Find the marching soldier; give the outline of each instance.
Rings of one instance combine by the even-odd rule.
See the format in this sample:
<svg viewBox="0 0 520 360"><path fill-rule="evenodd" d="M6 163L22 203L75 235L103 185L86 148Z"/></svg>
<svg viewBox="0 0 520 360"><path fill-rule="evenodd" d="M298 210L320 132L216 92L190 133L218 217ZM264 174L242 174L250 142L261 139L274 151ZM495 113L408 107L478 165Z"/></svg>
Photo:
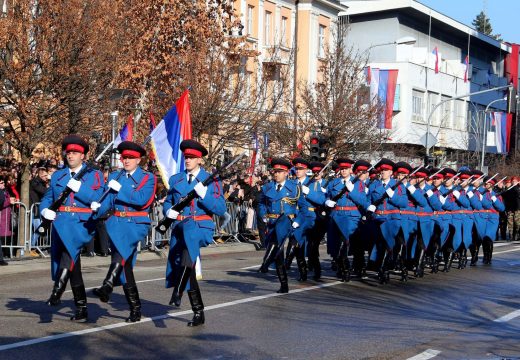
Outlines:
<svg viewBox="0 0 520 360"><path fill-rule="evenodd" d="M475 179L471 183L468 187L467 195L473 211L474 225L473 238L472 243L469 248L471 256L470 266L475 266L478 261L478 255L481 244L485 234L486 221L484 215L481 199L483 190L479 189L483 181L483 172L473 169L472 174Z"/></svg>
<svg viewBox="0 0 520 360"><path fill-rule="evenodd" d="M79 321L87 321L88 315L86 294L81 269L81 261L80 254L81 250L92 238L95 228L95 222L92 218L91 202L99 198L102 192L103 176L101 172L90 168L79 180L74 177L88 164L82 163L89 150L89 146L87 142L77 135L67 135L62 142L62 149L66 154L66 161L67 165L64 169L58 170L51 176L51 184L44 196L40 205L42 217L53 222L51 252L51 270L52 278L55 282L51 295L46 304L52 306L58 305L69 280L71 284L76 310L70 320ZM48 208L55 202L67 187L73 191L56 213Z"/></svg>
<svg viewBox="0 0 520 360"><path fill-rule="evenodd" d="M482 200L482 207L486 210L485 214L486 222L486 228L482 244L484 255L483 260L483 264L490 265L493 251L493 244L496 240L499 223L499 212L506 210L501 196L497 197L493 189L496 182L494 178L486 178L484 185L485 189Z"/></svg>
<svg viewBox="0 0 520 360"><path fill-rule="evenodd" d="M319 162L311 162L310 167L313 173L316 174L314 180L309 185L313 195L309 196L307 194L307 200L313 204L314 208L314 212L316 215L313 228L307 233L308 245L308 257L309 267L314 273L313 279L317 281L321 278L321 266L319 258L319 246L325 235L327 228L327 217L323 207L323 204L325 200L326 186L325 181L320 173L325 166L325 165Z"/></svg>
<svg viewBox="0 0 520 360"><path fill-rule="evenodd" d="M172 176L169 180L169 190L164 205L164 213L166 217L175 220L172 226L172 234L166 272L166 288L174 287L169 305L180 306L183 293L187 288L188 295L194 315L191 321L187 325L191 327L204 324L205 320L203 309L204 309L200 290L196 276L195 266L200 254L200 248L212 243L215 225L212 219L212 215L222 216L227 211L220 182L216 179L206 187L202 183L211 175L201 167L202 157L208 154L207 148L193 140L183 140L180 145L180 149L184 153L186 170ZM190 206L185 208L180 212L173 210L172 206L193 190L197 193L197 198L192 201Z"/></svg>
<svg viewBox="0 0 520 360"><path fill-rule="evenodd" d="M378 275L381 282L387 282L389 278L388 271L391 267L396 237L400 229L400 222L401 220L400 211L406 207L408 203L405 189L400 185L393 189L397 185L397 181L391 177L395 164L390 160L383 157L375 167L379 172L381 177L379 181L372 183L369 189L369 199L371 204L367 209L369 213L374 213L374 223L378 232L378 235L375 246L371 255L371 260L375 262L378 269ZM378 203L377 207L373 203Z"/></svg>
<svg viewBox="0 0 520 360"><path fill-rule="evenodd" d="M415 272L417 276L422 277L424 269L424 256L426 251L429 247L434 228L434 223L432 218L433 210L428 197L428 192L432 187L425 182L430 172L426 168L420 167L415 173L413 178L410 181L410 185L406 188L416 207L417 227L415 241L411 247L410 260L418 259L415 263ZM417 257L417 246L419 251Z"/></svg>
<svg viewBox="0 0 520 360"><path fill-rule="evenodd" d="M259 199L259 214L267 225L267 234L266 238L267 246L263 261L259 271L267 274L269 265L274 261L276 266L276 270L281 286L277 293L288 293L288 283L286 270L283 258L283 247L285 239L290 236L293 229L297 229L304 220L304 217L308 211L305 199L300 196L301 191L300 187L295 181L287 179L288 173L291 163L285 159L275 158L270 162L273 169L273 180L262 187L261 193Z"/></svg>
<svg viewBox="0 0 520 360"><path fill-rule="evenodd" d="M478 206L473 193L469 187L472 174L469 169L465 169L460 172L459 178L461 182L459 190L460 195L457 200L460 204L463 222L462 220L462 242L459 251L459 263L458 268L462 269L466 267L467 259L467 250L470 249L473 242L473 237L474 217L473 206Z"/></svg>
<svg viewBox="0 0 520 360"><path fill-rule="evenodd" d="M100 287L92 291L103 302L108 302L114 286L121 283L128 303L130 307L130 315L126 322L135 322L141 320L141 303L133 272L133 268L136 260L138 243L147 236L150 224L149 209L153 201L157 182L154 174L144 171L139 165L142 156L146 156L146 150L138 144L130 141L124 141L118 145L117 149L120 154L124 169L120 172L114 172L109 175L107 187L109 190L108 195L101 203L93 202L90 209L97 212L97 218L110 211L112 214L105 223L107 232L110 239L112 252L111 263L105 279Z"/></svg>
<svg viewBox="0 0 520 360"><path fill-rule="evenodd" d="M357 229L361 216L359 208L365 209L368 204L363 181L359 181L359 177L353 184L352 171L352 165L356 162L347 158L338 158L336 161L339 167L340 176L332 181L328 184L325 204L331 211L327 235L327 240L328 246L331 256L335 256L338 268L337 276L343 281L350 281L350 264L348 258L351 237ZM339 199L335 199L337 196L346 186L347 190Z"/></svg>

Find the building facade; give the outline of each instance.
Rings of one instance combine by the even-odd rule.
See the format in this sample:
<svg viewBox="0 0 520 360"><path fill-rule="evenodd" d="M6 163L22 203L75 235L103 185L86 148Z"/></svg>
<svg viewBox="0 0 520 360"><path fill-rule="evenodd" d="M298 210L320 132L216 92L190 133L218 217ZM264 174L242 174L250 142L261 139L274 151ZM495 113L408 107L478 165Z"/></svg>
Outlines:
<svg viewBox="0 0 520 360"><path fill-rule="evenodd" d="M450 18L414 0L342 1L349 9L341 14L342 23L348 26L345 44L366 53L370 68L398 70L397 84L392 123L388 138L388 145L404 144L417 150L416 155L427 153L424 147L434 145L429 151L441 162L449 164L467 162L468 158L460 155L479 152L483 146L487 153L503 152L495 141L497 128L488 116L485 122L484 110L505 112L504 90L493 91L482 94L459 98L463 95L507 85L511 82L518 86L518 48L496 40ZM510 64L516 55L516 68ZM398 39L408 39L407 43L400 43ZM431 135L426 142L427 129ZM515 137L513 125L511 139ZM515 119L510 113L509 118Z"/></svg>

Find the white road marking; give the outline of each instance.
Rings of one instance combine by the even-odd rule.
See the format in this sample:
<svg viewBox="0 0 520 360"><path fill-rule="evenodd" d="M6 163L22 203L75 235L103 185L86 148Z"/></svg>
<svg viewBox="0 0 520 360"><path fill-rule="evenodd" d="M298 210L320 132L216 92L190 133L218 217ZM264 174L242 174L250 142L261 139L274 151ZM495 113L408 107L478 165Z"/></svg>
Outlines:
<svg viewBox="0 0 520 360"><path fill-rule="evenodd" d="M520 251L520 247L515 247L517 248L501 251L497 252L493 252L493 255L496 255L506 253L518 251Z"/></svg>
<svg viewBox="0 0 520 360"><path fill-rule="evenodd" d="M246 270L256 268L260 268L261 264L259 265L254 265L242 268L239 269L241 270Z"/></svg>
<svg viewBox="0 0 520 360"><path fill-rule="evenodd" d="M507 322L515 318L520 317L520 310L516 310L512 312L494 320L494 322L501 323Z"/></svg>
<svg viewBox="0 0 520 360"><path fill-rule="evenodd" d="M163 278L159 278L153 279L144 280L136 281L136 283L143 283L157 281L165 280L164 276ZM86 291L91 290L98 287L88 287L90 288L85 288ZM64 292L71 292L71 290L67 290Z"/></svg>
<svg viewBox="0 0 520 360"><path fill-rule="evenodd" d="M0 351L2 351L29 346L42 343L66 338L94 333L129 326L137 325L153 321L162 320L170 318L175 318L193 313L190 309L185 311L173 312L148 318L142 318L140 322L131 323L121 322L104 326L92 328L71 332L48 336L2 345L0 345ZM241 299L229 302L207 306L204 310L208 311L242 304L261 300L275 297L288 295L334 286L345 283L338 281L317 285L292 290L286 294L273 293Z"/></svg>
<svg viewBox="0 0 520 360"><path fill-rule="evenodd" d="M435 357L442 352L437 350L431 349L429 349L415 356L409 358L406 360L425 360L430 359Z"/></svg>

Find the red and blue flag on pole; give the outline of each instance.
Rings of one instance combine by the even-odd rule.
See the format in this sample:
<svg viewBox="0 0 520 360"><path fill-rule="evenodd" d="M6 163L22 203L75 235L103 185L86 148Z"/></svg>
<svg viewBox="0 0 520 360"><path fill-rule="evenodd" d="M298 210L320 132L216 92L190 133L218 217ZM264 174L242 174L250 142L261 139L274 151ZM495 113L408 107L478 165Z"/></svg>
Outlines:
<svg viewBox="0 0 520 360"><path fill-rule="evenodd" d="M464 80L465 84L468 80L469 63L469 56L468 54L465 58L464 64L465 64Z"/></svg>
<svg viewBox="0 0 520 360"><path fill-rule="evenodd" d="M113 147L116 148L121 142L126 141L132 141L133 139L133 115L130 115L127 120L127 122L123 127L114 141Z"/></svg>
<svg viewBox="0 0 520 360"><path fill-rule="evenodd" d="M372 103L375 104L379 103L383 105L383 109L378 124L378 128L383 129L392 129L392 119L394 104L397 83L398 71L397 69L383 70L384 69L371 68L370 97Z"/></svg>
<svg viewBox="0 0 520 360"><path fill-rule="evenodd" d="M168 185L168 181L171 176L184 170L184 156L180 149L180 143L184 140L192 138L192 126L189 101L189 90L185 90L174 106L168 111L164 118L151 133L152 144L158 168L159 168L164 184Z"/></svg>
<svg viewBox="0 0 520 360"><path fill-rule="evenodd" d="M439 73L439 56L438 49L439 48L435 47L432 52L435 56L435 67L434 69L436 74Z"/></svg>

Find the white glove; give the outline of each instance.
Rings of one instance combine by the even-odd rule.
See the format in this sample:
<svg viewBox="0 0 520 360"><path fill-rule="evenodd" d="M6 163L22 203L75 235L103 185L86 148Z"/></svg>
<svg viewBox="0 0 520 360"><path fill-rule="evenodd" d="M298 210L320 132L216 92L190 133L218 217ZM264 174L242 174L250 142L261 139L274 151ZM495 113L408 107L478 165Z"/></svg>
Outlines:
<svg viewBox="0 0 520 360"><path fill-rule="evenodd" d="M263 217L262 220L265 224L266 223L268 222L268 219L265 217Z"/></svg>
<svg viewBox="0 0 520 360"><path fill-rule="evenodd" d="M387 194L389 198L392 198L395 192L390 188L389 187L386 191Z"/></svg>
<svg viewBox="0 0 520 360"><path fill-rule="evenodd" d="M306 195L308 195L310 190L309 189L307 186L303 185L301 185L301 189L303 194Z"/></svg>
<svg viewBox="0 0 520 360"><path fill-rule="evenodd" d="M111 189L116 192L119 192L121 188L121 184L117 181L113 179L109 181L108 186Z"/></svg>
<svg viewBox="0 0 520 360"><path fill-rule="evenodd" d="M497 199L495 195L494 194L491 198L492 201L495 202L496 202Z"/></svg>
<svg viewBox="0 0 520 360"><path fill-rule="evenodd" d="M469 191L468 190L467 195L470 200L474 195L475 194L471 191Z"/></svg>
<svg viewBox="0 0 520 360"><path fill-rule="evenodd" d="M324 193L328 192L327 191L325 188L321 187L321 191Z"/></svg>
<svg viewBox="0 0 520 360"><path fill-rule="evenodd" d="M455 196L458 200L460 196L460 192L458 190L454 190L453 193L454 197Z"/></svg>
<svg viewBox="0 0 520 360"><path fill-rule="evenodd" d="M77 180L76 180L73 178L72 178L68 181L67 186L67 187L73 191L73 192L77 193L79 190L81 186L81 181Z"/></svg>
<svg viewBox="0 0 520 360"><path fill-rule="evenodd" d="M335 207L336 203L336 202L329 199L330 200L326 200L325 203L326 206L331 208Z"/></svg>
<svg viewBox="0 0 520 360"><path fill-rule="evenodd" d="M293 222L292 225L293 228L295 229L299 227L300 226L297 222Z"/></svg>
<svg viewBox="0 0 520 360"><path fill-rule="evenodd" d="M354 188L354 184L352 184L349 180L346 184L347 189L350 193Z"/></svg>
<svg viewBox="0 0 520 360"><path fill-rule="evenodd" d="M179 212L176 211L170 208L166 213L166 217L167 217L174 220L179 216Z"/></svg>
<svg viewBox="0 0 520 360"><path fill-rule="evenodd" d="M41 216L46 219L51 221L55 220L56 216L56 212L53 211L47 208L46 208L41 211Z"/></svg>
<svg viewBox="0 0 520 360"><path fill-rule="evenodd" d="M376 206L372 204L367 208L367 211L374 213L376 210Z"/></svg>
<svg viewBox="0 0 520 360"><path fill-rule="evenodd" d="M479 193L479 198L481 202L483 198L483 195Z"/></svg>
<svg viewBox="0 0 520 360"><path fill-rule="evenodd" d="M416 190L415 186L413 185L409 185L407 188L410 193L410 194L414 194L414 193Z"/></svg>
<svg viewBox="0 0 520 360"><path fill-rule="evenodd" d="M205 186L200 182L195 185L194 189L198 196L202 199L204 198L207 192L208 188Z"/></svg>
<svg viewBox="0 0 520 360"><path fill-rule="evenodd" d="M430 188L426 193L428 197L434 196L433 195L434 193L433 192Z"/></svg>
<svg viewBox="0 0 520 360"><path fill-rule="evenodd" d="M440 194L439 199L441 203L442 204L444 205L446 200L447 199L443 196L441 195Z"/></svg>
<svg viewBox="0 0 520 360"><path fill-rule="evenodd" d="M97 202L96 203L95 201L91 203L90 207L93 212L97 212L97 211L101 206L101 204Z"/></svg>

